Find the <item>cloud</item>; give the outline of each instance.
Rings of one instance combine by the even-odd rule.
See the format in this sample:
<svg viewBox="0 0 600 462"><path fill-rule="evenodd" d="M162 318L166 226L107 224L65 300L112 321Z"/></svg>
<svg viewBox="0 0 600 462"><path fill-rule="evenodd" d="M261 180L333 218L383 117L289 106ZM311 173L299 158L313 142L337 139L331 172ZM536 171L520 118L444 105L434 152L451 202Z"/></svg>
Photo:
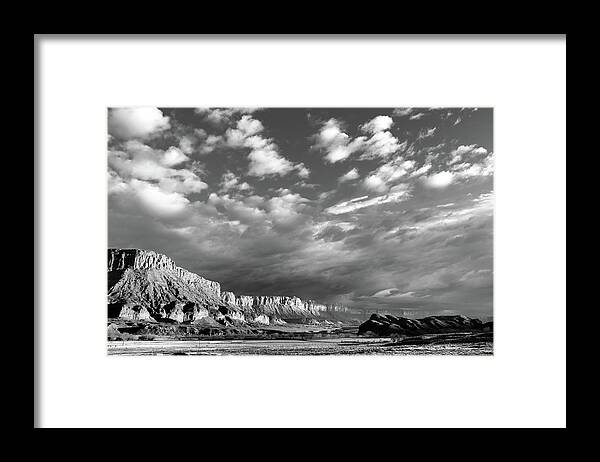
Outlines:
<svg viewBox="0 0 600 462"><path fill-rule="evenodd" d="M409 185L403 184L393 188L389 194L377 196L367 200L368 196L364 196L347 201L341 202L325 209L326 213L337 215L356 211L363 208L390 203L403 202L411 197L411 189Z"/></svg>
<svg viewBox="0 0 600 462"><path fill-rule="evenodd" d="M179 142L179 149L185 154L192 154L194 150L194 140L191 138L187 136L182 136Z"/></svg>
<svg viewBox="0 0 600 462"><path fill-rule="evenodd" d="M275 149L271 147L263 149L258 149L251 151L248 157L250 160L250 164L248 172L249 175L261 177L271 175L277 175L282 176L294 170L294 166L293 163L279 155Z"/></svg>
<svg viewBox="0 0 600 462"><path fill-rule="evenodd" d="M190 159L181 151L181 150L175 147L170 147L164 154L162 159L162 163L167 166L172 167L180 164Z"/></svg>
<svg viewBox="0 0 600 462"><path fill-rule="evenodd" d="M251 191L253 188L246 182L240 182L238 177L231 171L228 171L222 175L221 179L219 192L223 193L231 190L242 191Z"/></svg>
<svg viewBox="0 0 600 462"><path fill-rule="evenodd" d="M361 176L356 168L352 168L352 169L343 175L338 178L338 182L342 183L347 181L351 181L359 178Z"/></svg>
<svg viewBox="0 0 600 462"><path fill-rule="evenodd" d="M388 289L384 289L375 293L370 297L378 298L382 298L400 300L412 300L417 298L415 291L402 292L397 288L390 288ZM427 295L423 296L427 298Z"/></svg>
<svg viewBox="0 0 600 462"><path fill-rule="evenodd" d="M201 116L207 121L218 126L230 124L231 120L241 114L251 114L261 109L259 108L195 108L194 111L197 115Z"/></svg>
<svg viewBox="0 0 600 462"><path fill-rule="evenodd" d="M263 124L258 120L254 119L248 115L244 115L237 123L237 129L243 132L245 137L248 137L259 133L264 130Z"/></svg>
<svg viewBox="0 0 600 462"><path fill-rule="evenodd" d="M437 127L431 127L433 128L425 129L420 131L417 137L417 140L421 140L432 137L435 133L437 131Z"/></svg>
<svg viewBox="0 0 600 462"><path fill-rule="evenodd" d="M442 171L423 178L423 184L430 188L434 188L439 189L444 188L450 185L455 179L454 173L447 171Z"/></svg>
<svg viewBox="0 0 600 462"><path fill-rule="evenodd" d="M180 193L165 191L157 185L135 179L131 179L128 183L122 182L123 186L113 198L113 199L121 210L131 211L138 210L150 216L165 219L169 219L180 216L185 210L190 201Z"/></svg>
<svg viewBox="0 0 600 462"><path fill-rule="evenodd" d="M388 189L385 183L379 176L375 175L371 175L364 179L364 186L366 189L378 192L384 192Z"/></svg>
<svg viewBox="0 0 600 462"><path fill-rule="evenodd" d="M345 133L341 130L341 123L337 120L332 118L323 124L322 128L315 137L316 140L313 148L324 150L326 154L324 159L329 163L335 163L347 159L352 153L357 151L362 147L365 137L359 137L353 140Z"/></svg>
<svg viewBox="0 0 600 462"><path fill-rule="evenodd" d="M364 131L368 133L374 134L382 131L389 130L394 123L392 118L388 116L378 116L367 122L360 128Z"/></svg>
<svg viewBox="0 0 600 462"><path fill-rule="evenodd" d="M295 171L300 178L309 178L310 170L302 163L293 163L281 155L278 147L272 138L266 138L261 135L264 130L262 122L249 115L243 115L236 123L234 127L227 128L224 136L209 136L204 144L206 152L211 152L220 146L226 146L232 148L246 148L250 149L248 156L250 162L247 175L260 177L278 175L283 176ZM229 115L218 112L220 118L228 120Z"/></svg>
<svg viewBox="0 0 600 462"><path fill-rule="evenodd" d="M468 164L470 163L462 163L454 166L452 169L454 173L457 177L462 179L466 179L474 177L481 177L492 176L494 167L493 154L491 154L479 163Z"/></svg>
<svg viewBox="0 0 600 462"><path fill-rule="evenodd" d="M364 181L364 185L367 189L379 192L385 192L390 185L404 177L415 167L415 160L405 160L399 156L391 161L382 165L372 172Z"/></svg>
<svg viewBox="0 0 600 462"><path fill-rule="evenodd" d="M169 117L164 116L160 110L154 107L135 107L133 108L115 108L109 109L108 116L108 130L109 134L123 140L138 138L142 139L155 132L170 128Z"/></svg>
<svg viewBox="0 0 600 462"><path fill-rule="evenodd" d="M224 142L231 147L240 147L263 148L268 142L268 140L257 135L264 130L262 123L248 115L244 115L237 123L235 128L228 128L225 137L226 141Z"/></svg>
<svg viewBox="0 0 600 462"><path fill-rule="evenodd" d="M393 111L392 115L398 117L404 117L411 114L414 110L414 108L395 108Z"/></svg>
<svg viewBox="0 0 600 462"><path fill-rule="evenodd" d="M122 208L132 210L139 208L147 214L163 217L172 217L183 211L189 202L186 196L193 193L199 193L209 186L197 176L198 167L192 163L188 168L174 168L190 160L177 148L171 147L165 151L154 149L136 140L130 140L121 145L122 150L110 150L108 154L109 178L109 193Z"/></svg>
<svg viewBox="0 0 600 462"><path fill-rule="evenodd" d="M450 153L451 158L448 162L448 166L454 164L460 161L465 157L472 157L483 156L487 155L488 151L484 148L480 146L474 144L472 145L460 145Z"/></svg>
<svg viewBox="0 0 600 462"><path fill-rule="evenodd" d="M422 175L426 173L432 168L432 164L430 163L426 163L421 167L414 171L409 175L412 177L417 177Z"/></svg>
<svg viewBox="0 0 600 462"><path fill-rule="evenodd" d="M315 142L311 148L325 151L325 161L330 164L346 160L355 152L362 152L360 160L379 158L386 158L402 149L403 145L393 136L389 130L393 123L392 117L387 116L377 116L359 127L369 136L359 136L352 138L342 130L341 122L333 118L325 122L318 133L314 136Z"/></svg>
<svg viewBox="0 0 600 462"><path fill-rule="evenodd" d="M295 168L299 177L304 178L304 179L309 177L310 175L310 169L306 168L303 163L298 163L300 164L296 164Z"/></svg>
<svg viewBox="0 0 600 462"><path fill-rule="evenodd" d="M402 146L399 142L397 138L392 135L390 131L380 131L374 133L364 144L364 152L360 157L361 160L380 158L387 158L393 154L401 150Z"/></svg>

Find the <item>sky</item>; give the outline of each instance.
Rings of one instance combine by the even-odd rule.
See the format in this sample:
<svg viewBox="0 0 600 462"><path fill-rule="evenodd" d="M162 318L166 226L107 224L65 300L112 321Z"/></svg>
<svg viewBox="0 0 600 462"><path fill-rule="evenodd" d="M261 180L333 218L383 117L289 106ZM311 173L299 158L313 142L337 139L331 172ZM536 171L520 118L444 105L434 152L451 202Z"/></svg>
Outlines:
<svg viewBox="0 0 600 462"><path fill-rule="evenodd" d="M441 314L492 315L493 286L493 109L485 108L178 108L135 107L108 109L108 247L142 248L166 254L180 266L221 284L223 289L243 295L287 295L361 309L393 313L402 310Z"/></svg>

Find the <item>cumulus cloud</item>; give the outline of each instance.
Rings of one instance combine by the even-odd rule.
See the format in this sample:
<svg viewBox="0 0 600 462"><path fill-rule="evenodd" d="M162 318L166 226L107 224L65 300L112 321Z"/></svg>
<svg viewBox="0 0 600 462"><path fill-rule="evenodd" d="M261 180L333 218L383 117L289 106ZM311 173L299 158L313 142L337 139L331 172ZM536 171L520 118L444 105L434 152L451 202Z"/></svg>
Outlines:
<svg viewBox="0 0 600 462"><path fill-rule="evenodd" d="M187 136L182 136L179 142L179 148L183 153L188 155L193 153L194 149L194 141L191 137Z"/></svg>
<svg viewBox="0 0 600 462"><path fill-rule="evenodd" d="M394 123L392 118L388 116L377 116L368 122L364 124L361 128L365 132L373 134L387 130L389 130Z"/></svg>
<svg viewBox="0 0 600 462"><path fill-rule="evenodd" d="M248 156L250 163L248 174L252 176L257 176L259 177L271 175L278 175L282 176L294 170L294 166L291 162L279 155L275 149L269 148L264 149L258 149L251 151Z"/></svg>
<svg viewBox="0 0 600 462"><path fill-rule="evenodd" d="M385 183L379 176L375 175L369 175L364 181L364 185L366 189L373 191L380 192L384 192L388 189Z"/></svg>
<svg viewBox="0 0 600 462"><path fill-rule="evenodd" d="M364 185L367 189L379 192L384 192L388 190L389 185L394 183L406 176L410 171L414 169L415 164L415 160L405 160L401 157L397 157L391 161L380 166L367 177L364 181Z"/></svg>
<svg viewBox="0 0 600 462"><path fill-rule="evenodd" d="M325 151L325 160L330 163L334 163L345 160L353 153L361 148L366 138L360 137L353 139L348 135L342 131L340 122L333 118L326 121L316 136L316 140L313 148L321 149Z"/></svg>
<svg viewBox="0 0 600 462"><path fill-rule="evenodd" d="M111 150L108 154L109 178L109 195L115 196L115 201L123 207L134 208L138 207L148 214L153 214L160 217L171 217L182 212L189 202L186 196L193 193L199 193L209 186L201 180L195 172L188 168L181 167L182 164L189 160L178 148L172 147L164 151L152 148L136 140L131 140L123 143L120 150Z"/></svg>
<svg viewBox="0 0 600 462"><path fill-rule="evenodd" d="M386 158L395 153L401 150L401 145L396 137L393 136L390 131L380 131L373 134L364 144L364 152L361 156L362 159Z"/></svg>
<svg viewBox="0 0 600 462"><path fill-rule="evenodd" d="M228 171L222 175L221 180L219 184L220 187L219 192L227 192L231 190L242 191L251 191L253 188L246 182L240 182L240 180L232 171Z"/></svg>
<svg viewBox="0 0 600 462"><path fill-rule="evenodd" d="M460 145L450 153L450 159L448 162L448 166L456 163L467 157L473 158L474 157L487 155L488 151L484 148L480 146L474 145Z"/></svg>
<svg viewBox="0 0 600 462"><path fill-rule="evenodd" d="M251 150L248 154L249 164L247 175L261 177L274 175L283 176L295 171L300 178L307 178L310 174L310 170L302 163L291 162L279 153L279 148L272 138L263 137L264 126L262 122L246 114L237 121L234 126L226 129L224 136L208 136L203 146L205 152L212 152L220 146L226 146L232 148L246 148ZM228 121L232 113L227 115L220 115Z"/></svg>
<svg viewBox="0 0 600 462"><path fill-rule="evenodd" d="M133 108L110 108L108 114L108 131L110 135L123 140L138 138L142 139L155 132L170 128L169 117L164 116L160 110L154 107L135 107Z"/></svg>
<svg viewBox="0 0 600 462"><path fill-rule="evenodd" d="M434 188L438 189L447 187L454 181L455 177L453 173L448 171L442 171L423 178L423 184L430 188Z"/></svg>
<svg viewBox="0 0 600 462"><path fill-rule="evenodd" d="M232 119L242 114L251 114L259 110L259 108L195 108L194 111L197 115L201 116L207 121L218 126L229 124Z"/></svg>
<svg viewBox="0 0 600 462"><path fill-rule="evenodd" d="M392 134L389 129L393 124L392 118L388 116L377 116L359 127L368 136L359 136L352 138L341 129L341 122L333 118L324 123L315 137L313 148L319 149L325 152L325 162L334 163L346 160L355 152L362 152L360 159L386 158L402 149L402 144Z"/></svg>
<svg viewBox="0 0 600 462"><path fill-rule="evenodd" d="M347 181L351 181L359 178L360 176L359 172L358 172L357 168L353 168L346 173L338 178L338 182L342 183Z"/></svg>
<svg viewBox="0 0 600 462"><path fill-rule="evenodd" d="M181 150L175 147L170 147L164 154L162 158L162 163L167 166L172 167L180 164L190 159L181 151Z"/></svg>

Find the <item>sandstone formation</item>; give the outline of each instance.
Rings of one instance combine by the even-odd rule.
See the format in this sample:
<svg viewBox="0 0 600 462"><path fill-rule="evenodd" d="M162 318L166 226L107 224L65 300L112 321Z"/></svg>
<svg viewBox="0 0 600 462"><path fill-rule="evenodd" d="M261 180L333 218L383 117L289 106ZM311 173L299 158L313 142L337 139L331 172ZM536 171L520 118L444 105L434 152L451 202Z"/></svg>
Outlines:
<svg viewBox="0 0 600 462"><path fill-rule="evenodd" d="M229 291L222 291L218 282L208 280L196 274L179 267L167 256L151 251L136 249L108 249L108 317L135 320L187 323L205 323L209 319L228 326L247 323L263 325L280 325L289 322L305 323L312 322L330 323L338 316L349 314L349 310L342 306L326 305L292 296L259 296L237 295Z"/></svg>
<svg viewBox="0 0 600 462"><path fill-rule="evenodd" d="M370 318L359 326L358 335L365 335L385 336L398 335L404 335L408 336L421 335L431 333L440 333L480 331L484 330L484 324L478 319L474 319L463 315L443 316L431 316L420 319L412 319L390 315L372 314Z"/></svg>

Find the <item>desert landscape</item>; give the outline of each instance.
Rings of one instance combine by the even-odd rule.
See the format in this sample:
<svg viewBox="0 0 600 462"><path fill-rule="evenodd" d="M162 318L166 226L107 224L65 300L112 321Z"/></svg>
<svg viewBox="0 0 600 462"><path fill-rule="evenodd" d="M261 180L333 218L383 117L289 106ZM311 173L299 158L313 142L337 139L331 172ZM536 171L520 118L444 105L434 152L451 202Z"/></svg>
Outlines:
<svg viewBox="0 0 600 462"><path fill-rule="evenodd" d="M364 320L362 311L337 305L326 305L292 296L245 296L222 290L218 282L208 280L177 266L169 257L155 252L137 249L108 249L108 313L107 334L109 355L316 355L383 354L488 355L493 353L493 324L462 315L436 316L414 319L387 314L374 313Z"/></svg>

